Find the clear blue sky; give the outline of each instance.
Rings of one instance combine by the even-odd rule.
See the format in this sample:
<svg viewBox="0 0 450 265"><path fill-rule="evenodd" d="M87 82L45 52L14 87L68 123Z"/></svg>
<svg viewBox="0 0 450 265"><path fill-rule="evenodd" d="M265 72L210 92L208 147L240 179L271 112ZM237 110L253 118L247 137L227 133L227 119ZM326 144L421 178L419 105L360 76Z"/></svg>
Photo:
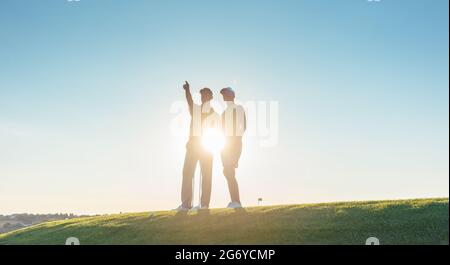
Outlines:
<svg viewBox="0 0 450 265"><path fill-rule="evenodd" d="M169 112L172 102L183 99L182 82L189 79L195 90L207 85L216 91L225 86L233 86L240 100L278 101L280 108L280 143L274 148L260 148L254 139L247 139L238 173L244 205L254 205L259 196L268 204L353 200L448 196L449 192L449 75L448 0L382 0L378 2L363 0L334 1L314 0L270 1L266 0L168 1L83 0L76 2L61 0L36 1L20 0L1 0L0 5L0 213L27 212L61 212L96 213L174 208L178 205L184 147L170 135L170 122L174 115ZM212 207L225 206L228 200L225 180L220 174L220 165L216 164L213 186Z"/></svg>

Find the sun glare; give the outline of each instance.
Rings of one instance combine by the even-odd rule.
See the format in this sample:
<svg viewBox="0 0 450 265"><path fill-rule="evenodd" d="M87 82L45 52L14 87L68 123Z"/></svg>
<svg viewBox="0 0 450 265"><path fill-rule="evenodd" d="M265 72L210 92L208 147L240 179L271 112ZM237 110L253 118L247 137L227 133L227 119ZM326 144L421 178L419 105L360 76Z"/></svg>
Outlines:
<svg viewBox="0 0 450 265"><path fill-rule="evenodd" d="M214 154L218 154L223 149L225 142L224 136L222 132L220 130L216 129L208 129L203 132L202 139L202 144L205 149L209 152L213 153Z"/></svg>

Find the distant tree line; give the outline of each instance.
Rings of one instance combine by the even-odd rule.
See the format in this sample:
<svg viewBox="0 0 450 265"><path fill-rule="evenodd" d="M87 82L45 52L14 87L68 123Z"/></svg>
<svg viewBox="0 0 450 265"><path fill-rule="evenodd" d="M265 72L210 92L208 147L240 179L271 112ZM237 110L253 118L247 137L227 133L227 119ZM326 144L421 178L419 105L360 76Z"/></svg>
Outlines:
<svg viewBox="0 0 450 265"><path fill-rule="evenodd" d="M75 215L71 213L67 214L68 213L46 214L30 214L24 213L22 214L0 215L0 233L3 233L19 229L25 227L45 222L50 221L62 220L75 218L80 217L84 217L84 215L82 216Z"/></svg>

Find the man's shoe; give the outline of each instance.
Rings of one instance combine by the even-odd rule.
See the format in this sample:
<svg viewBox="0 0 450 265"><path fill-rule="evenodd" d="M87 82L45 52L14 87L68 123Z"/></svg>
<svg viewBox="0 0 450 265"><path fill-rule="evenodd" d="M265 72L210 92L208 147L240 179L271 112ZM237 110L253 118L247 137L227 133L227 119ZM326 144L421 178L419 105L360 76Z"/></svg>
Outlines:
<svg viewBox="0 0 450 265"><path fill-rule="evenodd" d="M237 209L242 208L242 207L241 203L237 202L230 202L227 207L228 208L233 209Z"/></svg>
<svg viewBox="0 0 450 265"><path fill-rule="evenodd" d="M182 212L187 212L191 209L185 207L182 205L180 205L180 206L174 209L173 210L173 211Z"/></svg>
<svg viewBox="0 0 450 265"><path fill-rule="evenodd" d="M199 205L197 206L193 208L192 207L192 211L206 210L210 208L207 206L201 206Z"/></svg>

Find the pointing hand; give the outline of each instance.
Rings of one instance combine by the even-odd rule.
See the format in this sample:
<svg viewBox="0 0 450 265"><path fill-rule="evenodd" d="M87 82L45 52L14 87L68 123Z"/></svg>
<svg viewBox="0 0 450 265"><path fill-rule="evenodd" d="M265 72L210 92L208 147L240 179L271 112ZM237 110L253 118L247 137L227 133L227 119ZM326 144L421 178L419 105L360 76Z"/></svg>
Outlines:
<svg viewBox="0 0 450 265"><path fill-rule="evenodd" d="M189 90L190 88L190 86L188 82L186 80L184 85L183 86L184 91L185 90Z"/></svg>

